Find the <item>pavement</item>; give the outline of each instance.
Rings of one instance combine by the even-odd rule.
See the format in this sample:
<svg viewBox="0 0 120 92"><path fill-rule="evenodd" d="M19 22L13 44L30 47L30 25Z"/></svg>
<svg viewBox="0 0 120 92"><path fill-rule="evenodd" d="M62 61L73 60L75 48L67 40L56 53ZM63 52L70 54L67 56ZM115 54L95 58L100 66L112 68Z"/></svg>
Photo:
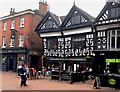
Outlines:
<svg viewBox="0 0 120 92"><path fill-rule="evenodd" d="M0 80L0 83L2 83L2 90L106 90L113 91L117 90L112 88L106 87L101 87L101 89L93 89L93 81L88 81L84 83L80 82L75 83L71 84L70 84L66 81L50 80L49 78L45 79L32 79L31 81L29 78L27 82L28 86L25 86L21 88L20 85L20 77L18 77L16 73L12 72L0 72L0 76L2 77L2 80Z"/></svg>

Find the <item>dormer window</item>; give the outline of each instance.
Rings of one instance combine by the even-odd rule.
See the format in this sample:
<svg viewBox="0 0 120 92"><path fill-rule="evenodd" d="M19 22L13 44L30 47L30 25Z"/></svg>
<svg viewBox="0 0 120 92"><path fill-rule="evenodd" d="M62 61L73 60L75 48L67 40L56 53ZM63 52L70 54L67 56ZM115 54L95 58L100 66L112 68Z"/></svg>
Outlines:
<svg viewBox="0 0 120 92"><path fill-rule="evenodd" d="M20 18L20 27L24 27L24 18Z"/></svg>

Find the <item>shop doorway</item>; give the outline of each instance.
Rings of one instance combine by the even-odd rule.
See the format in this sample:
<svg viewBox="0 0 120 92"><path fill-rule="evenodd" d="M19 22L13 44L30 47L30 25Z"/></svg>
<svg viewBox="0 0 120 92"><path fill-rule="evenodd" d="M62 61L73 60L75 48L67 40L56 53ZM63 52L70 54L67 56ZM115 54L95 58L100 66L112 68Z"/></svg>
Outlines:
<svg viewBox="0 0 120 92"><path fill-rule="evenodd" d="M39 69L40 61L40 57L38 56L31 56L30 67L31 68L35 68L37 71Z"/></svg>
<svg viewBox="0 0 120 92"><path fill-rule="evenodd" d="M9 70L12 71L13 65L13 58L10 58L9 61Z"/></svg>

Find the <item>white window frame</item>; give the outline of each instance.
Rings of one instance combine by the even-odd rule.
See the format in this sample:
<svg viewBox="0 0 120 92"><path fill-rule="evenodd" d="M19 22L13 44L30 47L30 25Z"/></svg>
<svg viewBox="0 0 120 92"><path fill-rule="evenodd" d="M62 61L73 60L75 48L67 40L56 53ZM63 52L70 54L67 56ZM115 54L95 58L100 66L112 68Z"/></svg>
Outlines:
<svg viewBox="0 0 120 92"><path fill-rule="evenodd" d="M2 48L6 48L6 37L4 35L2 38Z"/></svg>
<svg viewBox="0 0 120 92"><path fill-rule="evenodd" d="M10 47L14 47L14 42L15 40L11 38L10 41Z"/></svg>
<svg viewBox="0 0 120 92"><path fill-rule="evenodd" d="M22 18L24 17L20 18L20 27L24 27L24 18Z"/></svg>
<svg viewBox="0 0 120 92"><path fill-rule="evenodd" d="M3 26L3 30L6 30L7 28L7 22L4 22Z"/></svg>
<svg viewBox="0 0 120 92"><path fill-rule="evenodd" d="M21 34L19 36L19 47L23 47L24 45L24 36L25 35Z"/></svg>
<svg viewBox="0 0 120 92"><path fill-rule="evenodd" d="M113 50L116 49L120 49L120 48L117 48L117 37L120 36L120 35L117 34L117 29L115 30L110 30L110 36L108 33L107 41L108 39L107 45L107 49ZM112 37L115 37L115 48L112 48ZM112 35L112 31L115 31L115 35ZM110 45L109 43L110 41Z"/></svg>
<svg viewBox="0 0 120 92"><path fill-rule="evenodd" d="M15 29L15 20L12 20L11 23L11 29Z"/></svg>

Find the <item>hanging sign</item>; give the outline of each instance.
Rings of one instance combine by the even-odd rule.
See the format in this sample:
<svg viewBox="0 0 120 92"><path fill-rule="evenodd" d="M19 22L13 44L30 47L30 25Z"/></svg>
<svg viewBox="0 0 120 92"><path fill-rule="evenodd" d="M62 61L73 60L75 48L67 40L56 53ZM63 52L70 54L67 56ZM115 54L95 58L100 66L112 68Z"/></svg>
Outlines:
<svg viewBox="0 0 120 92"><path fill-rule="evenodd" d="M110 78L108 81L109 84L111 85L115 85L116 84L116 80L114 78Z"/></svg>

